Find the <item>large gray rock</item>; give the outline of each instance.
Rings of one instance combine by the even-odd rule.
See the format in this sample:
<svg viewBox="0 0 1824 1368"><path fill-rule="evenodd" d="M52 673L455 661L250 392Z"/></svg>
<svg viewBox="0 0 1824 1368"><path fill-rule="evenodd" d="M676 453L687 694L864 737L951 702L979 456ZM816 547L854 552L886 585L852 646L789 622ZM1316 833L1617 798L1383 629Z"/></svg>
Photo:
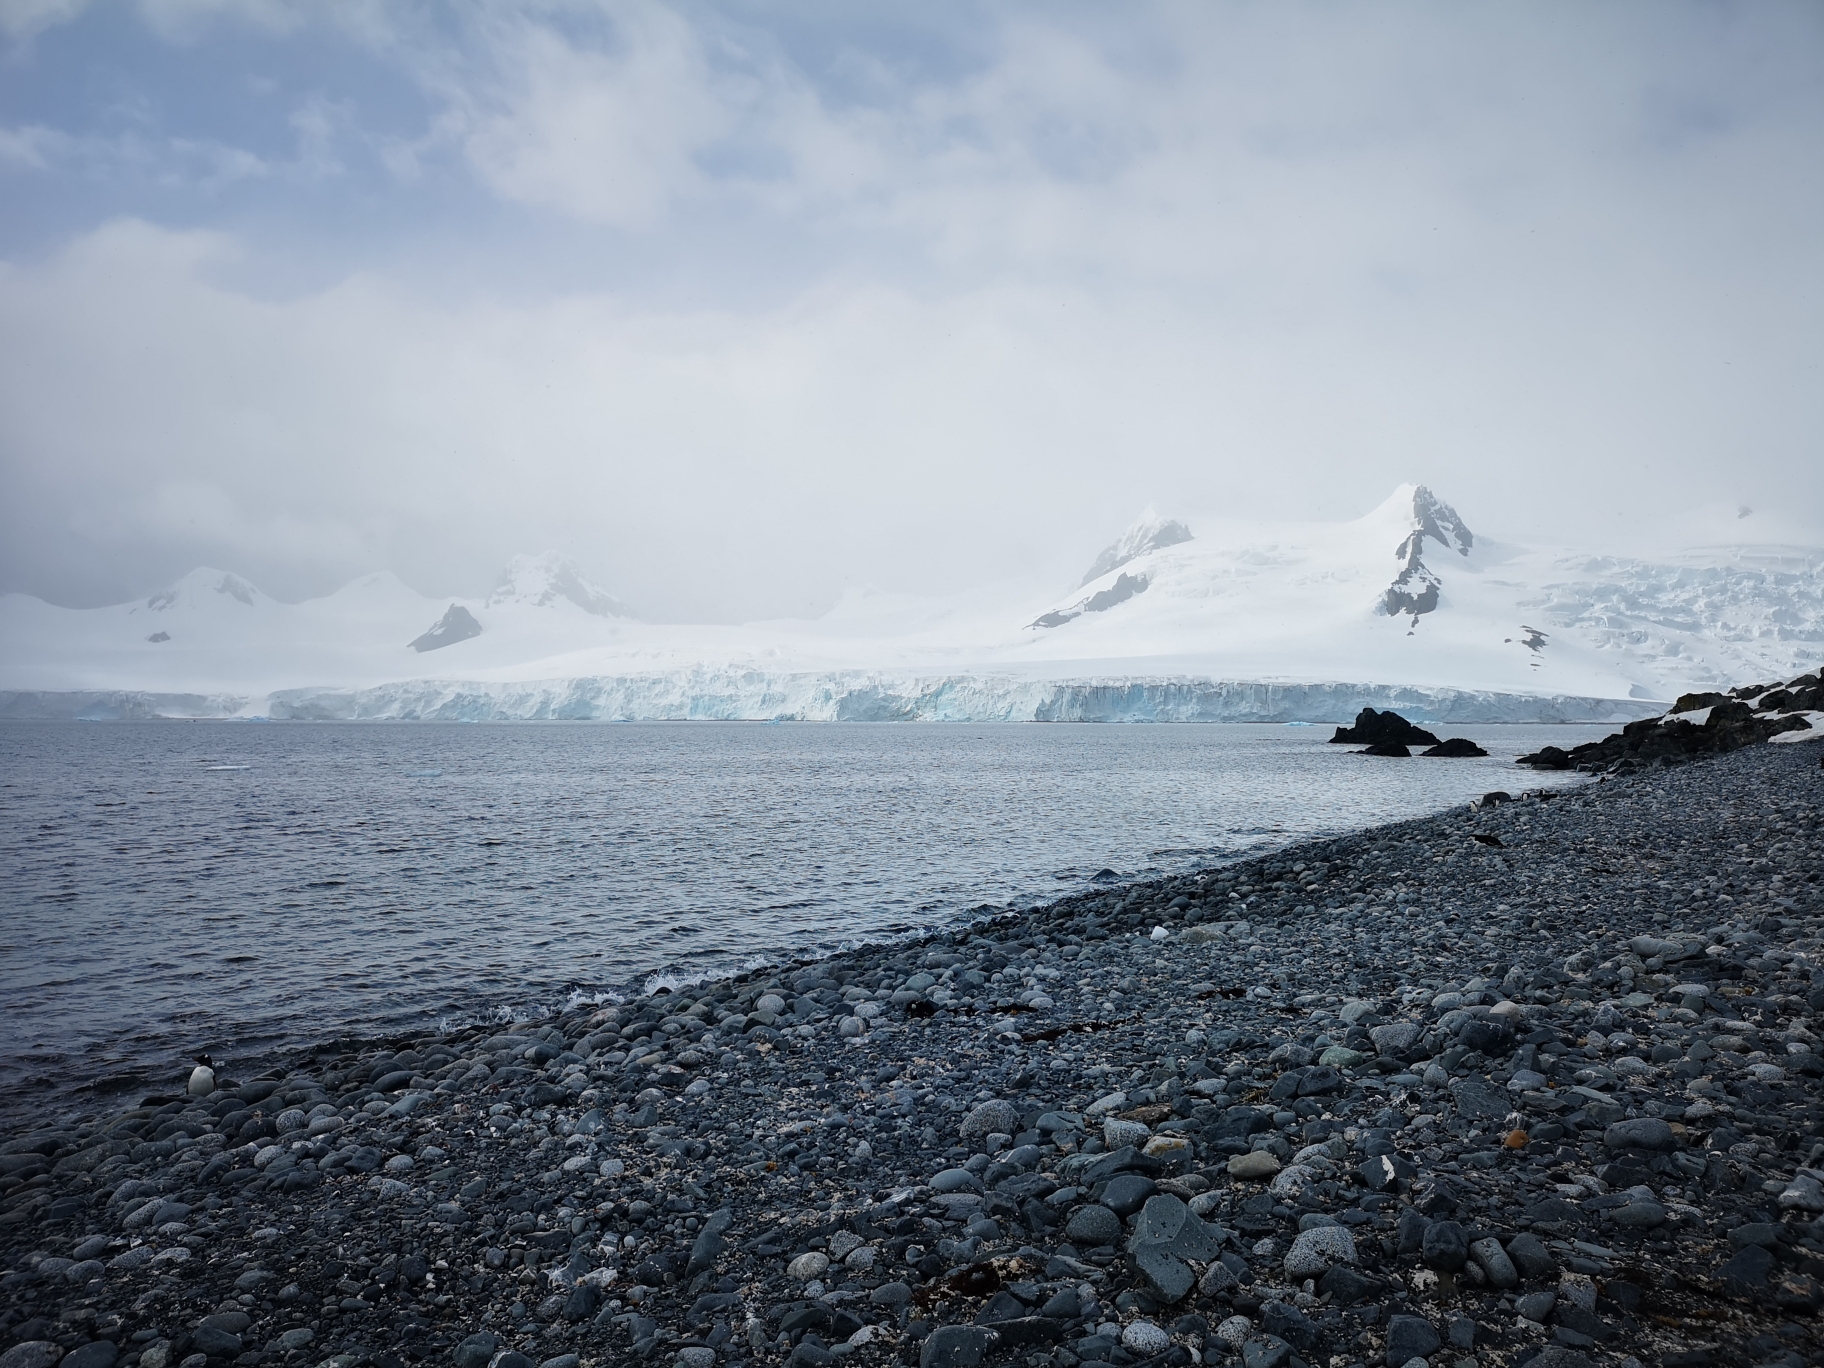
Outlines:
<svg viewBox="0 0 1824 1368"><path fill-rule="evenodd" d="M1505 1093L1486 1084L1469 1079L1452 1085L1450 1091L1457 1110L1467 1117L1479 1119L1500 1119L1510 1112L1512 1104Z"/></svg>
<svg viewBox="0 0 1824 1368"><path fill-rule="evenodd" d="M713 1213L705 1223L694 1241L686 1272L686 1278L694 1277L699 1273L712 1269L723 1253L726 1233L733 1224L733 1212L726 1207Z"/></svg>
<svg viewBox="0 0 1824 1368"><path fill-rule="evenodd" d="M1357 1252L1353 1238L1347 1229L1340 1226L1319 1226L1299 1233L1284 1258L1284 1267L1288 1276L1297 1280L1319 1277L1333 1265L1354 1265L1357 1261Z"/></svg>
<svg viewBox="0 0 1824 1368"><path fill-rule="evenodd" d="M1603 1138L1605 1146L1612 1150L1637 1149L1658 1152L1670 1151L1676 1148L1676 1138L1667 1121L1657 1117L1643 1117L1615 1122L1605 1129Z"/></svg>
<svg viewBox="0 0 1824 1368"><path fill-rule="evenodd" d="M1470 1256L1482 1270L1492 1285L1500 1289L1510 1289L1519 1283L1518 1271L1499 1241L1491 1236L1473 1241L1469 1249Z"/></svg>
<svg viewBox="0 0 1824 1368"><path fill-rule="evenodd" d="M982 1361L995 1341L994 1333L981 1327L960 1325L944 1325L934 1330L925 1341L920 1356L920 1368L976 1368Z"/></svg>
<svg viewBox="0 0 1824 1368"><path fill-rule="evenodd" d="M1555 1278L1559 1271L1555 1260L1543 1242L1530 1233L1516 1236L1507 1243L1506 1252L1522 1278L1531 1281Z"/></svg>
<svg viewBox="0 0 1824 1368"><path fill-rule="evenodd" d="M1429 1321L1414 1315L1394 1315L1387 1321L1386 1360L1389 1365L1403 1365L1413 1358L1428 1358L1439 1350L1441 1342L1439 1333Z"/></svg>
<svg viewBox="0 0 1824 1368"><path fill-rule="evenodd" d="M1435 1221L1424 1230L1421 1251L1421 1257L1426 1266L1441 1272L1455 1272L1461 1269L1468 1260L1469 1250L1466 1233L1461 1225L1454 1221ZM1404 1364L1405 1358L1396 1361Z"/></svg>
<svg viewBox="0 0 1824 1368"><path fill-rule="evenodd" d="M1128 1244L1129 1262L1151 1294L1169 1304L1182 1300L1196 1284L1197 1273L1186 1261L1208 1262L1220 1252L1222 1236L1190 1211L1184 1201L1168 1193L1150 1197L1136 1218Z"/></svg>
<svg viewBox="0 0 1824 1368"><path fill-rule="evenodd" d="M1100 1205L1087 1205L1073 1212L1066 1226L1065 1235L1074 1244L1089 1247L1112 1244L1119 1239L1122 1228L1120 1218L1108 1208Z"/></svg>
<svg viewBox="0 0 1824 1368"><path fill-rule="evenodd" d="M1369 1030L1369 1035L1378 1053L1383 1056L1403 1059L1417 1044L1424 1030L1418 1022L1401 1021L1375 1026Z"/></svg>
<svg viewBox="0 0 1824 1368"><path fill-rule="evenodd" d="M990 1134L997 1133L1012 1135L1018 1131L1019 1114L1013 1105L1005 1100L996 1099L980 1103L967 1114L960 1126L961 1136L967 1140L978 1140Z"/></svg>

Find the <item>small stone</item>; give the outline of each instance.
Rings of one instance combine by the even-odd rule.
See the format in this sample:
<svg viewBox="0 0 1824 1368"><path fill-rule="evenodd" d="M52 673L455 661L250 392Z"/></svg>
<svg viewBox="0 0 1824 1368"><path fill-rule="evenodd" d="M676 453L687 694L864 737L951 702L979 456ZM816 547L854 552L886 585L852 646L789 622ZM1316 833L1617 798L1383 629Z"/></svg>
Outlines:
<svg viewBox="0 0 1824 1368"><path fill-rule="evenodd" d="M1124 1327L1121 1334L1121 1345L1130 1352L1147 1357L1163 1352L1170 1347L1171 1341L1169 1334L1159 1326L1148 1321L1133 1321Z"/></svg>
<svg viewBox="0 0 1824 1368"><path fill-rule="evenodd" d="M1751 1245L1742 1249L1718 1268L1716 1277L1731 1289L1739 1293L1766 1288L1769 1276L1777 1266L1773 1254L1763 1246Z"/></svg>
<svg viewBox="0 0 1824 1368"><path fill-rule="evenodd" d="M1141 1150L1144 1155L1169 1161L1183 1157L1187 1157L1193 1152L1190 1140L1180 1135L1154 1135L1147 1139Z"/></svg>
<svg viewBox="0 0 1824 1368"><path fill-rule="evenodd" d="M1268 1151L1254 1151L1249 1153L1232 1156L1227 1164L1227 1172L1232 1177L1240 1179L1258 1181L1269 1179L1281 1170L1280 1160Z"/></svg>
<svg viewBox="0 0 1824 1368"><path fill-rule="evenodd" d="M959 1325L943 1325L934 1330L926 1340L920 1354L920 1368L972 1368L981 1363L993 1341L991 1333L982 1327Z"/></svg>
<svg viewBox="0 0 1824 1368"><path fill-rule="evenodd" d="M1232 1348L1238 1349L1248 1338L1253 1330L1253 1323L1244 1315L1233 1315L1220 1322L1213 1332L1216 1337Z"/></svg>
<svg viewBox="0 0 1824 1368"><path fill-rule="evenodd" d="M203 1353L211 1357L228 1358L238 1357L244 1346L240 1335L205 1323L192 1333L191 1346L194 1351Z"/></svg>
<svg viewBox="0 0 1824 1368"><path fill-rule="evenodd" d="M794 1257L787 1266L788 1275L797 1281L806 1282L821 1276L830 1266L830 1259L820 1251L810 1251Z"/></svg>
<svg viewBox="0 0 1824 1368"><path fill-rule="evenodd" d="M60 1368L113 1368L118 1356L118 1348L111 1342L105 1339L92 1341L70 1351L61 1361Z"/></svg>
<svg viewBox="0 0 1824 1368"><path fill-rule="evenodd" d="M0 1368L52 1368L64 1354L59 1345L47 1340L25 1341L13 1346L0 1355Z"/></svg>
<svg viewBox="0 0 1824 1368"><path fill-rule="evenodd" d="M1519 1297L1516 1301L1516 1310L1520 1316L1542 1326L1555 1305L1556 1297L1552 1291L1538 1291Z"/></svg>
<svg viewBox="0 0 1824 1368"><path fill-rule="evenodd" d="M1642 1117L1610 1123L1604 1131L1603 1142L1610 1150L1637 1149L1658 1152L1670 1151L1676 1148L1676 1138L1667 1121L1657 1117Z"/></svg>
<svg viewBox="0 0 1824 1368"><path fill-rule="evenodd" d="M1103 1122L1103 1137L1105 1146L1111 1151L1127 1146L1142 1146L1152 1134L1149 1127L1139 1122L1110 1117Z"/></svg>
<svg viewBox="0 0 1824 1368"><path fill-rule="evenodd" d="M1532 1234L1521 1234L1516 1236L1507 1243L1506 1252L1520 1275L1530 1281L1555 1277L1559 1271L1555 1261L1544 1243Z"/></svg>
<svg viewBox="0 0 1824 1368"><path fill-rule="evenodd" d="M1630 1229L1652 1229L1664 1224L1669 1214L1666 1208L1658 1202L1647 1198L1635 1197L1623 1206L1611 1210L1610 1216L1617 1225Z"/></svg>
<svg viewBox="0 0 1824 1368"><path fill-rule="evenodd" d="M1120 1218L1109 1208L1098 1205L1087 1205L1073 1212L1066 1226L1065 1236L1074 1244L1092 1247L1114 1244L1120 1237L1122 1228Z"/></svg>
<svg viewBox="0 0 1824 1368"><path fill-rule="evenodd" d="M1338 1226L1319 1226L1301 1232L1294 1240L1284 1259L1284 1268L1289 1277L1298 1280L1319 1277L1332 1266L1338 1264L1354 1265L1357 1261L1357 1252L1353 1238L1346 1228Z"/></svg>
<svg viewBox="0 0 1824 1368"><path fill-rule="evenodd" d="M1435 1327L1426 1318L1410 1315L1393 1315L1387 1322L1385 1358L1388 1363L1404 1365L1411 1359L1427 1359L1440 1348L1441 1338Z"/></svg>
<svg viewBox="0 0 1824 1368"><path fill-rule="evenodd" d="M1435 1221L1426 1227L1422 1240L1421 1257L1426 1266L1440 1272L1454 1272L1462 1268L1468 1260L1469 1253L1467 1237L1463 1227L1455 1221Z"/></svg>
<svg viewBox="0 0 1824 1368"><path fill-rule="evenodd" d="M1369 1036L1379 1054L1384 1056L1395 1057L1403 1054L1416 1044L1422 1034L1422 1027L1417 1022L1394 1022L1370 1028Z"/></svg>
<svg viewBox="0 0 1824 1368"><path fill-rule="evenodd" d="M1294 1202L1310 1187L1321 1180L1316 1170L1306 1164L1294 1163L1281 1170L1271 1181L1268 1191Z"/></svg>
<svg viewBox="0 0 1824 1368"><path fill-rule="evenodd" d="M961 1135L966 1140L977 1140L995 1132L1010 1134L1016 1133L1019 1127L1019 1114L1012 1104L1004 1100L997 1099L980 1103L969 1112L961 1124Z"/></svg>
<svg viewBox="0 0 1824 1368"><path fill-rule="evenodd" d="M1784 1210L1797 1210L1811 1212L1824 1212L1824 1188L1817 1179L1806 1173L1799 1173L1776 1198L1777 1205Z"/></svg>
<svg viewBox="0 0 1824 1368"><path fill-rule="evenodd" d="M466 1338L455 1346L452 1355L456 1368L488 1368L498 1346L498 1340L492 1333L479 1332Z"/></svg>
<svg viewBox="0 0 1824 1368"><path fill-rule="evenodd" d="M1519 1276L1517 1270L1498 1240L1492 1237L1487 1237L1474 1241L1469 1247L1469 1255L1482 1270L1494 1287L1501 1289L1512 1288L1518 1284Z"/></svg>
<svg viewBox="0 0 1824 1368"><path fill-rule="evenodd" d="M677 1351L676 1362L680 1368L712 1368L716 1357L715 1350L705 1346L689 1346Z"/></svg>
<svg viewBox="0 0 1824 1368"><path fill-rule="evenodd" d="M1233 1271L1225 1264L1219 1260L1212 1260L1196 1284L1199 1292L1206 1297L1212 1297L1231 1289L1239 1284L1239 1280Z"/></svg>
<svg viewBox="0 0 1824 1368"><path fill-rule="evenodd" d="M1320 1065L1341 1069L1354 1069L1366 1060L1367 1056L1363 1053L1340 1045L1334 1045L1325 1049L1318 1059Z"/></svg>
<svg viewBox="0 0 1824 1368"><path fill-rule="evenodd" d="M1123 1220L1140 1209L1156 1190L1156 1184L1143 1174L1122 1173L1108 1181L1104 1188L1101 1204L1111 1210Z"/></svg>

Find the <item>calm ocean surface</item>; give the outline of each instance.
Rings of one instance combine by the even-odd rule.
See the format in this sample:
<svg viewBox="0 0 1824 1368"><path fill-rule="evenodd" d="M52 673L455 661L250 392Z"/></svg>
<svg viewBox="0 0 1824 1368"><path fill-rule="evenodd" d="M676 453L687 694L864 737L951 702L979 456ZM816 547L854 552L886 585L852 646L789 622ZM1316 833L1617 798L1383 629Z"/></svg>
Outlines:
<svg viewBox="0 0 1824 1368"><path fill-rule="evenodd" d="M1571 744L1607 729L1520 726L1459 729L1491 749L1488 760L1379 760L1326 744L1329 728L1237 725L718 724L289 725L157 723L0 725L0 1127L28 1112L93 1110L102 1095L172 1089L194 1053L208 1051L240 1071L269 1053L344 1034L377 1035L481 1016L537 1015L572 996L637 989L654 973L698 973L943 923L983 904L1023 906L1073 891L1106 867L1127 878L1195 866L1307 837L1435 811L1498 787L1516 790L1543 782L1511 761L1544 742Z"/></svg>

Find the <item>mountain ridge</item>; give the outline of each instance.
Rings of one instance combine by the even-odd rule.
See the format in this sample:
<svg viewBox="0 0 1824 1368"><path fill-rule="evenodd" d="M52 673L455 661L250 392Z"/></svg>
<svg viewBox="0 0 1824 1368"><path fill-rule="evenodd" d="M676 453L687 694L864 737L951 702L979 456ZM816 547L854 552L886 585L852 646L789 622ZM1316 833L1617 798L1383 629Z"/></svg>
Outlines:
<svg viewBox="0 0 1824 1368"><path fill-rule="evenodd" d="M1647 559L1486 538L1429 487L1407 483L1361 517L1342 523L1248 523L1142 515L1094 559L1102 573L1046 605L1003 588L927 600L900 594L848 593L826 617L719 626L649 623L555 552L514 557L489 595L431 599L381 571L299 605L277 602L234 573L201 566L151 597L101 609L61 609L21 594L0 595L0 690L261 698L306 688L345 694L406 686L428 673L483 689L558 679L682 681L721 671L794 679L873 672L902 686L922 678L1008 677L1036 687L1099 680L1279 681L1302 689L1333 685L1463 691L1501 697L1607 699L1621 709L1750 678L1792 676L1824 663L1824 550L1738 543Z"/></svg>

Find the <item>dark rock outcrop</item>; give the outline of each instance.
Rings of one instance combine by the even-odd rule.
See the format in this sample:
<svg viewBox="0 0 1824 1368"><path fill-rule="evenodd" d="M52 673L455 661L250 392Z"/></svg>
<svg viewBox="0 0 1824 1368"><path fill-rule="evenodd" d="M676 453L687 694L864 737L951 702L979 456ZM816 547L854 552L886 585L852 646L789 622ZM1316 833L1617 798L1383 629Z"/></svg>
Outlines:
<svg viewBox="0 0 1824 1368"><path fill-rule="evenodd" d="M1418 727L1393 710L1377 712L1374 708L1364 708L1359 713L1353 727L1339 727L1331 740L1332 744L1341 743L1371 745L1387 744L1432 746L1440 744L1440 739L1430 732Z"/></svg>
<svg viewBox="0 0 1824 1368"><path fill-rule="evenodd" d="M452 604L441 619L426 632L408 644L410 649L421 653L436 650L480 635L483 628L468 610L459 605Z"/></svg>
<svg viewBox="0 0 1824 1368"><path fill-rule="evenodd" d="M1542 769L1600 771L1634 769L1644 764L1675 763L1692 757L1727 753L1789 731L1805 731L1812 725L1805 713L1824 711L1824 688L1816 674L1801 677L1787 685L1757 685L1722 693L1693 693L1680 696L1666 715L1627 723L1619 733L1566 750L1550 746L1520 758L1517 763ZM1700 720L1690 715L1708 710Z"/></svg>
<svg viewBox="0 0 1824 1368"><path fill-rule="evenodd" d="M1452 758L1462 758L1485 757L1489 752L1465 738L1453 737L1426 749L1422 754L1427 757Z"/></svg>

